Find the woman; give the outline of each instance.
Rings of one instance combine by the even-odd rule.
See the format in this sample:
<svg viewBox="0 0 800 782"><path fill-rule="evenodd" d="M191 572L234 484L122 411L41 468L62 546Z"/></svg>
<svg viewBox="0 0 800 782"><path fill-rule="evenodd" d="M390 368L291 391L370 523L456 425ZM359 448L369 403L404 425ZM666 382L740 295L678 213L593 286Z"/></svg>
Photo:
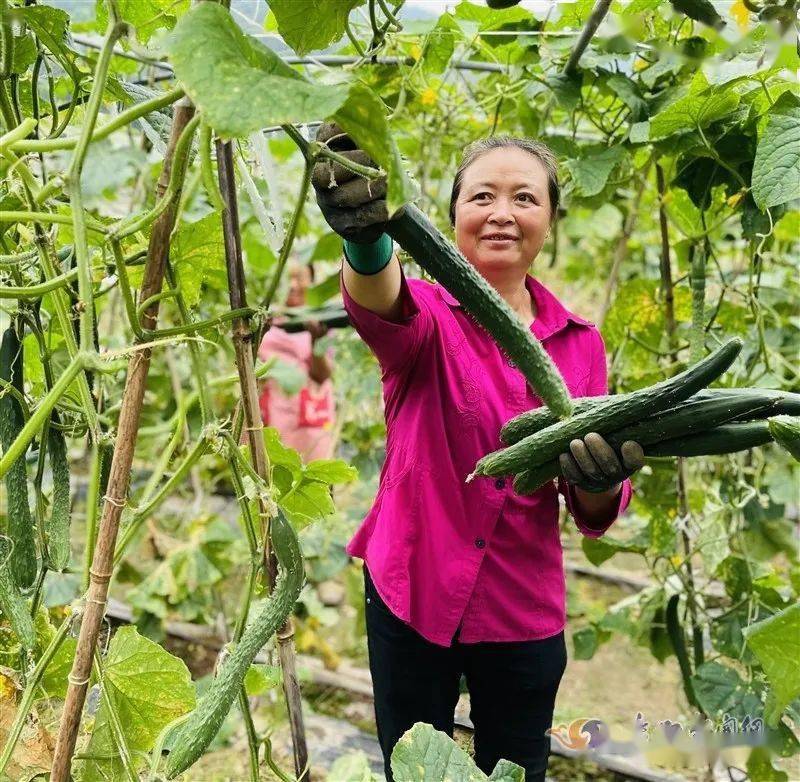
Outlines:
<svg viewBox="0 0 800 782"><path fill-rule="evenodd" d="M516 496L509 480L482 478L464 483L479 457L499 447L499 429L508 419L541 403L491 339L441 286L406 278L386 233L385 181L368 182L327 161L316 165L313 178L319 205L331 227L346 239L340 287L350 320L381 364L387 426L387 454L375 503L346 550L364 560L367 636L378 733L390 781L390 754L399 737L418 720L451 734L462 672L469 688L477 765L488 775L501 757L523 766L527 782L545 779L554 701L565 666L565 584L558 525L558 490L584 536L600 537L627 505L632 491L627 477L643 465L642 448L629 440L617 455L598 433L574 440L560 459L563 477L529 496ZM450 213L457 246L542 342L574 397L607 393L606 361L602 337L592 324L565 309L552 293L527 273L547 237L559 203L556 160L547 146L524 139L491 137L468 148L453 184ZM325 124L317 138L357 163L372 163L336 125Z"/></svg>
<svg viewBox="0 0 800 782"><path fill-rule="evenodd" d="M331 458L333 447L333 431L335 411L333 389L331 378L333 368L331 351L320 353L318 341L327 331L325 326L315 321L307 322L303 331L292 333L283 330L277 321L265 334L257 352L263 362L274 357L298 370L307 380L298 392L291 394L284 393L279 384L269 378L263 383L259 402L263 423L277 429L283 443L297 451L305 463L312 460ZM288 270L290 286L285 303L287 307L303 307L306 303L306 292L312 281L313 271L310 265L295 263Z"/></svg>

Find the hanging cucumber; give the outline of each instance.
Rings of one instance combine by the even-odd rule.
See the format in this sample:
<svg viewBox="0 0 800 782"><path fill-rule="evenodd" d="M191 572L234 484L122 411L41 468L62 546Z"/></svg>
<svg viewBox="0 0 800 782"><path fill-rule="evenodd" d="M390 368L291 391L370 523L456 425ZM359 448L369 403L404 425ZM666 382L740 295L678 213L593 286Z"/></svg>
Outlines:
<svg viewBox="0 0 800 782"><path fill-rule="evenodd" d="M12 578L20 588L25 589L34 583L37 572L37 565L33 521L29 504L24 451L11 466L5 476L7 499L8 531L14 545L8 564ZM13 324L4 331L0 345L0 379L10 383L21 395L24 391L23 378L23 350L15 328ZM17 437L24 424L23 412L18 402L8 390L0 389L0 445L5 452Z"/></svg>
<svg viewBox="0 0 800 782"><path fill-rule="evenodd" d="M222 666L220 671L194 711L179 729L166 765L167 778L172 779L192 765L203 753L216 735L224 719L241 689L246 674L257 653L281 625L294 606L303 584L304 568L296 533L280 509L271 522L271 538L280 569L274 588L263 609L246 628L240 640Z"/></svg>
<svg viewBox="0 0 800 782"><path fill-rule="evenodd" d="M693 688L691 668L685 642L685 638L678 614L679 594L670 596L665 612L666 628L673 650L677 658L683 681L684 690L690 705L697 705L696 696Z"/></svg>
<svg viewBox="0 0 800 782"><path fill-rule="evenodd" d="M11 541L7 538L0 536L0 613L8 619L12 629L25 650L33 650L36 640L34 625L25 600L12 578L9 563L13 554Z"/></svg>
<svg viewBox="0 0 800 782"><path fill-rule="evenodd" d="M446 288L490 335L513 361L545 404L558 418L566 418L572 414L572 402L562 377L543 347L498 293L445 237L433 226L425 215L413 204L407 204L402 215L389 221L386 230L398 244L410 254L419 265Z"/></svg>
<svg viewBox="0 0 800 782"><path fill-rule="evenodd" d="M689 276L692 295L692 321L690 335L690 363L695 363L703 357L705 350L705 301L706 279L706 261L704 248L691 245L691 262Z"/></svg>
<svg viewBox="0 0 800 782"><path fill-rule="evenodd" d="M66 442L63 432L52 424L60 423L57 411L53 410L51 417L51 425L48 430L47 444L53 480L53 492L50 516L46 526L48 568L62 572L70 562L70 478Z"/></svg>
<svg viewBox="0 0 800 782"><path fill-rule="evenodd" d="M773 440L767 420L752 420L719 425L687 436L678 436L656 442L645 444L640 441L646 457L692 457L718 455L737 452L765 445ZM531 470L524 470L516 475L513 482L514 490L520 494L530 494L560 475L559 460L552 460ZM605 439L616 444L630 438L610 435Z"/></svg>
<svg viewBox="0 0 800 782"><path fill-rule="evenodd" d="M567 450L571 440L591 432L604 435L671 407L691 396L721 375L732 363L742 348L742 339L733 338L703 360L676 376L634 393L624 399L602 404L529 436L509 447L486 455L477 464L473 475L494 476L515 474L525 470L531 470L554 459Z"/></svg>
<svg viewBox="0 0 800 782"><path fill-rule="evenodd" d="M800 417L796 416L780 415L769 419L769 425L770 431L775 441L788 451L796 460L800 461Z"/></svg>

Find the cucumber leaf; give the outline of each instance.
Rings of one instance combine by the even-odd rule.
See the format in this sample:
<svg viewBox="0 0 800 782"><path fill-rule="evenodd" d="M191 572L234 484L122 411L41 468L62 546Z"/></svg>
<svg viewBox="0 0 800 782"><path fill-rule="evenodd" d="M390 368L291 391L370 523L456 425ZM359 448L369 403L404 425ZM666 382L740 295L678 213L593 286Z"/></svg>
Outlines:
<svg viewBox="0 0 800 782"><path fill-rule="evenodd" d="M762 211L800 197L800 98L790 92L784 92L769 110L767 124L758 142L752 176L752 193L757 206Z"/></svg>
<svg viewBox="0 0 800 782"><path fill-rule="evenodd" d="M297 54L302 55L314 50L323 49L340 40L345 33L345 27L349 14L353 8L363 4L366 0L270 0L269 7L274 15L278 30L284 40Z"/></svg>

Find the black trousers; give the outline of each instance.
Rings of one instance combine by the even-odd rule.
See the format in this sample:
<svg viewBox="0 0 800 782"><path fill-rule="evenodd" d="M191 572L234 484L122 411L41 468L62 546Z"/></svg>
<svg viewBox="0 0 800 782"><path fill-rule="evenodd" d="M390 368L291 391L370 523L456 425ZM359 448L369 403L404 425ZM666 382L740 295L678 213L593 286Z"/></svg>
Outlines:
<svg viewBox="0 0 800 782"><path fill-rule="evenodd" d="M490 642L463 644L456 639L451 647L445 648L429 642L392 614L375 589L365 564L364 568L366 626L378 737L384 758L387 782L405 782L393 779L390 763L392 749L401 736L416 722L428 723L452 737L461 676L465 675L471 703L470 717L474 725L475 762L484 773L489 775L500 758L511 760L526 769L525 782L544 782L548 761L550 739L544 732L551 727L555 698L567 661L564 633L541 640L518 642Z"/></svg>

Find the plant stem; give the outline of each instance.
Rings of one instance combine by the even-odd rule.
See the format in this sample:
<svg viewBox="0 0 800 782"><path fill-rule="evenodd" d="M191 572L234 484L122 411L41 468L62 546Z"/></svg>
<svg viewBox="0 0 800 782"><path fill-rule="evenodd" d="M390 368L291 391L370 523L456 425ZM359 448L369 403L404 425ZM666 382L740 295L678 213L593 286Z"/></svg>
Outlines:
<svg viewBox="0 0 800 782"><path fill-rule="evenodd" d="M111 121L93 131L90 138L91 142L100 141L139 118L159 109L174 103L184 95L183 88L174 88L162 95L137 104L121 112ZM50 152L73 149L79 143L79 137L68 138L34 139L23 139L9 142L8 147L12 151L20 153L35 152ZM0 139L0 152L4 146L2 137Z"/></svg>

